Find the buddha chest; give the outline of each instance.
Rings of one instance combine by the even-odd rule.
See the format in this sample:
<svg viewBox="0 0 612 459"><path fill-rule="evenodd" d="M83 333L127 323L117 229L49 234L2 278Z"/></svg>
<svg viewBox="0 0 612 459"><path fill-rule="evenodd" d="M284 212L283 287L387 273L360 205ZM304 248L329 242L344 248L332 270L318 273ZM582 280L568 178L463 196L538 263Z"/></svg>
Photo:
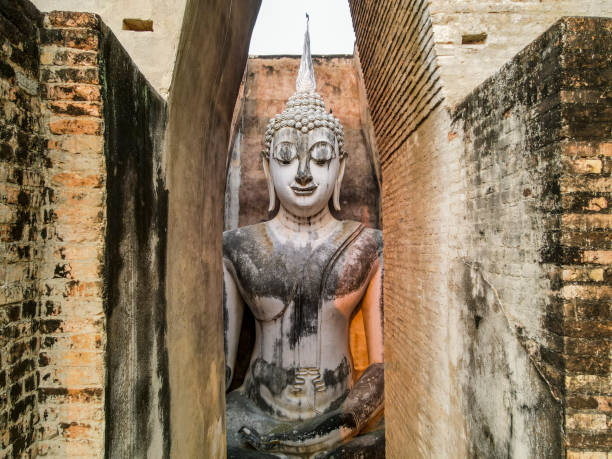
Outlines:
<svg viewBox="0 0 612 459"><path fill-rule="evenodd" d="M257 320L264 322L279 320L287 313L295 316L292 321L297 329L288 335L295 340L316 332L320 311L322 306L361 289L365 286L382 248L380 231L362 228L357 222L343 221L326 240L301 245L295 244L290 240L281 241L265 224L255 225L224 233L224 257L231 262L230 266L243 298L248 304Z"/></svg>

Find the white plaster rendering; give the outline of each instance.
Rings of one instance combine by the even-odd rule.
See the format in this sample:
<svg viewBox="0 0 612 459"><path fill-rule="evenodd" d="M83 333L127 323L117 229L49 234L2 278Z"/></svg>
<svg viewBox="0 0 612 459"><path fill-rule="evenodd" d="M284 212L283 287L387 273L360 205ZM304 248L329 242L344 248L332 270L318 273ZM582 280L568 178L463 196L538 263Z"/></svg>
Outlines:
<svg viewBox="0 0 612 459"><path fill-rule="evenodd" d="M475 2L467 0L452 1L440 0L429 0L429 7L435 40L435 51L446 102L452 107L458 103L480 84L492 75L519 51L534 40L563 16L591 16L612 17L612 0L522 0L518 2L510 0L488 0ZM481 35L481 40L467 44L462 37Z"/></svg>

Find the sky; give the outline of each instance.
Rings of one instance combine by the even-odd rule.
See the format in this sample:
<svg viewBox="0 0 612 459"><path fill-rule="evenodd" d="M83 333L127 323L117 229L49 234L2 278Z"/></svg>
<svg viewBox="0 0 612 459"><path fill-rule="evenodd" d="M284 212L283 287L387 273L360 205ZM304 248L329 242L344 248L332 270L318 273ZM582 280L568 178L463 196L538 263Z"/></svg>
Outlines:
<svg viewBox="0 0 612 459"><path fill-rule="evenodd" d="M310 21L311 54L353 54L355 38L348 4L348 0L263 0L251 39L249 55L301 55L306 21L305 13L309 13Z"/></svg>

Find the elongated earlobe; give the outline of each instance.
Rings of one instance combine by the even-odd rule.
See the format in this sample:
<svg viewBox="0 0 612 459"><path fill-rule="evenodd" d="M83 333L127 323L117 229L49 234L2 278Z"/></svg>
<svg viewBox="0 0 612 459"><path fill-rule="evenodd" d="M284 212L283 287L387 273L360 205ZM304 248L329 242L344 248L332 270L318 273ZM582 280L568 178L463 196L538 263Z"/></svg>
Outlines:
<svg viewBox="0 0 612 459"><path fill-rule="evenodd" d="M341 210L340 201L339 203L341 183L342 182L345 169L346 158L345 156L340 159L339 174L334 187L333 198L333 205L335 210L339 211Z"/></svg>
<svg viewBox="0 0 612 459"><path fill-rule="evenodd" d="M262 161L264 173L267 182L269 195L269 204L268 211L271 212L275 209L275 200L276 199L274 187L271 178L268 159L262 155Z"/></svg>

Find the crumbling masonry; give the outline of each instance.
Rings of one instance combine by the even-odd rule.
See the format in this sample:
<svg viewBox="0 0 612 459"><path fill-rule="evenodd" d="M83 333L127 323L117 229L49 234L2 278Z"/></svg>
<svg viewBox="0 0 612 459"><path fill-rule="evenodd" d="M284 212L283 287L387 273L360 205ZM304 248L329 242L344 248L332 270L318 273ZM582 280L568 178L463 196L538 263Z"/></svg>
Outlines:
<svg viewBox="0 0 612 459"><path fill-rule="evenodd" d="M385 330L387 454L391 457L471 457L482 456L604 458L612 451L611 317L610 174L612 151L611 61L612 6L606 1L447 2L440 0L350 1L356 35L360 78L367 98L382 180L380 193L385 252ZM151 87L102 20L92 13L39 12L28 0L0 1L0 456L105 456L220 457L225 449L220 271L223 201L232 115L247 57L248 44L259 2L239 10L224 0L188 1L168 104Z"/></svg>

